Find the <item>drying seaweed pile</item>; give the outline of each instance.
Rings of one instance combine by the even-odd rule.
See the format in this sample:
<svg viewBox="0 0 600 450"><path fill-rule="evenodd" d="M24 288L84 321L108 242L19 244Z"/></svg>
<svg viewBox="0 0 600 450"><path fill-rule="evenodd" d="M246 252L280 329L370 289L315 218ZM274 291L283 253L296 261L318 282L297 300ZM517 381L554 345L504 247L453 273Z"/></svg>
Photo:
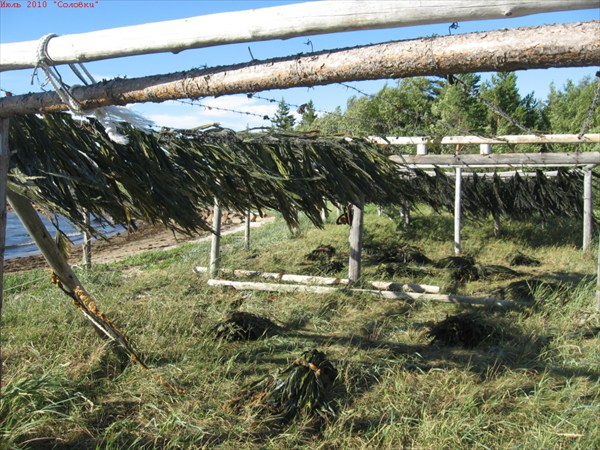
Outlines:
<svg viewBox="0 0 600 450"><path fill-rule="evenodd" d="M65 216L83 228L82 208L86 209L96 217L127 226L131 219L139 218L151 223L162 223L185 232L211 228L201 216L201 210L212 207L215 197L225 209L242 211L252 209L260 211L269 207L279 211L290 226L297 225L298 213L304 213L317 225L321 224L320 212L327 200L340 204L357 203L362 199L381 203L414 202L416 195L412 190L398 192L396 165L383 155L377 146L361 139L330 138L304 134L260 133L239 133L216 127L198 131L163 130L159 133L145 134L124 124L122 132L129 138L129 145L120 145L110 141L103 128L93 120L76 121L69 114L54 114L41 117L34 115L16 117L11 121L9 144L14 153L11 159L9 188L26 196L42 208Z"/></svg>
<svg viewBox="0 0 600 450"><path fill-rule="evenodd" d="M269 319L251 313L240 311L228 311L225 315L224 319L213 326L210 331L215 337L229 341L256 340L273 335L279 332L281 328Z"/></svg>
<svg viewBox="0 0 600 450"><path fill-rule="evenodd" d="M408 263L428 265L432 263L432 261L424 255L421 249L406 243L401 243L394 246L384 246L372 244L364 246L364 251L367 256L369 256L369 262L374 264L391 263L410 264Z"/></svg>
<svg viewBox="0 0 600 450"><path fill-rule="evenodd" d="M309 274L316 269L323 274L333 274L342 270L345 266L343 259L349 256L346 254L341 254L336 257L336 248L328 244L324 244L317 247L309 253L305 255L305 259L313 263L309 269Z"/></svg>
<svg viewBox="0 0 600 450"><path fill-rule="evenodd" d="M568 297L570 289L568 285L560 283L534 278L532 279L522 280L511 283L507 286L494 289L491 294L497 298L511 300L521 300L533 302L537 299L543 299L545 296L554 295L561 297L564 303Z"/></svg>
<svg viewBox="0 0 600 450"><path fill-rule="evenodd" d="M522 274L507 267L499 265L485 265L477 264L474 258L467 256L463 257L459 256L452 256L439 260L435 266L439 268L450 269L451 278L456 281L464 283L465 282L474 281L482 279L487 279L498 280L514 278Z"/></svg>
<svg viewBox="0 0 600 450"><path fill-rule="evenodd" d="M525 177L516 173L512 178L504 179L495 173L480 174L474 173L462 179L462 210L464 215L471 218L482 218L490 215L518 220L528 220L534 217L548 218L557 217L581 218L583 213L583 171L559 168L556 177L549 178L540 170L535 171L535 176ZM437 212L445 211L454 212L455 183L453 178L449 177L440 169L435 169L435 175L430 175L422 170L414 170L411 179L415 189L420 192L422 202L429 205Z"/></svg>
<svg viewBox="0 0 600 450"><path fill-rule="evenodd" d="M490 320L485 318L479 313L464 313L448 317L442 321L432 325L427 335L432 338L431 344L447 346L461 346L465 348L472 348L484 343L493 343L502 338L503 334L502 330L493 324Z"/></svg>
<svg viewBox="0 0 600 450"><path fill-rule="evenodd" d="M245 387L237 398L229 402L229 406L239 410L245 407L250 409L261 424L276 427L285 426L295 419L302 416L309 417L326 422L335 416L334 404L331 397L332 389L337 377L337 371L333 364L327 359L325 354L315 349L305 352L290 365L279 373L267 376Z"/></svg>

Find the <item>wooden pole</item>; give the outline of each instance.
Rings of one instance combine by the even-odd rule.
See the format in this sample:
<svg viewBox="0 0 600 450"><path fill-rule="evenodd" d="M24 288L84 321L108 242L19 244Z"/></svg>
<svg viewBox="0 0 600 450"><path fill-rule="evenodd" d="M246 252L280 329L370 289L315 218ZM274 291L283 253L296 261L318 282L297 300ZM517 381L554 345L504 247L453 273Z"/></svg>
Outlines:
<svg viewBox="0 0 600 450"><path fill-rule="evenodd" d="M440 154L421 156L404 154L400 155L391 155L389 160L408 167L433 168L442 166L446 168L453 167L475 168L484 167L529 167L552 166L556 167L563 166L583 166L600 164L600 152L573 152L569 153L515 153L483 155L477 154L464 154L458 155Z"/></svg>
<svg viewBox="0 0 600 450"><path fill-rule="evenodd" d="M8 177L8 170L10 154L9 147L9 119L0 119L0 334L1 336L2 324L3 288L5 242L6 244L6 232L7 216L6 197ZM3 368L2 347L0 343L0 395L1 393Z"/></svg>
<svg viewBox="0 0 600 450"><path fill-rule="evenodd" d="M427 155L428 151L428 147L426 143L418 143L417 145L416 154L419 155Z"/></svg>
<svg viewBox="0 0 600 450"><path fill-rule="evenodd" d="M593 215L592 168L588 167L584 169L583 204L583 242L582 247L583 251L589 250L591 244L592 238Z"/></svg>
<svg viewBox="0 0 600 450"><path fill-rule="evenodd" d="M577 67L596 66L600 58L600 43L597 38L599 22L586 22L494 31L438 37L432 37L373 45L234 65L138 78L120 79L73 88L71 93L84 110L102 106L146 102L160 102L168 100L256 92L267 90L322 85L346 81L353 81L492 71L503 71L555 67ZM0 99L0 118L16 114L63 112L67 107L55 92L11 96ZM376 2L362 2L370 7Z"/></svg>
<svg viewBox="0 0 600 450"><path fill-rule="evenodd" d="M221 227L221 209L219 205L218 201L215 197L213 212L213 232L211 240L211 246L210 261L209 265L210 269L210 275L215 277L219 269L220 261L220 249Z"/></svg>
<svg viewBox="0 0 600 450"><path fill-rule="evenodd" d="M219 273L230 276L241 277L273 279L280 281L298 283L303 283L311 285L323 285L346 286L350 284L350 280L342 278L326 277L280 273L255 271L239 269L220 269ZM410 283L375 281L371 281L370 284L375 288L381 290L388 290L421 293L439 293L440 289L439 286ZM206 267L198 266L193 269L196 273L201 274L207 273L209 269Z"/></svg>
<svg viewBox="0 0 600 450"><path fill-rule="evenodd" d="M597 278L597 282L595 300L596 300L595 304L595 308L597 312L600 312L600 238L599 240L598 259Z"/></svg>
<svg viewBox="0 0 600 450"><path fill-rule="evenodd" d="M92 265L92 256L91 241L91 237L90 233L86 230L84 230L83 235L83 242L82 246L83 254L83 266L87 269L91 269ZM84 222L86 227L90 227L90 213L86 210L84 213Z"/></svg>
<svg viewBox="0 0 600 450"><path fill-rule="evenodd" d="M116 344L118 349L143 368L147 367L132 348L124 334L98 309L93 299L86 291L83 285L66 261L53 238L48 232L37 213L28 199L10 190L7 190L7 198L14 211L61 283L63 288L72 298L83 314L92 324L98 334Z"/></svg>
<svg viewBox="0 0 600 450"><path fill-rule="evenodd" d="M250 247L250 230L251 218L251 214L250 210L247 210L245 216L245 221L244 242L244 247L247 251Z"/></svg>
<svg viewBox="0 0 600 450"><path fill-rule="evenodd" d="M431 144L456 145L457 144L480 144L480 155L487 155L491 154L491 144L519 144L570 143L576 144L589 143L600 143L600 133L588 133L583 135L573 134L551 134L529 135L501 135L494 137L488 137L472 135L460 136L431 137L427 136L390 136L386 137L370 136L367 139L374 143L382 145L408 145Z"/></svg>
<svg viewBox="0 0 600 450"><path fill-rule="evenodd" d="M432 7L426 2L416 2L409 0L380 1L375 2L353 1L324 1L207 15L71 35L58 36L50 40L47 49L49 55L56 64L92 61L119 57L164 52L177 53L187 49L200 48L232 43L249 42L346 31L388 28L426 24L509 18L544 12L597 8L597 2L593 0L544 0L506 0L500 3L471 0L454 1L452 5L442 2ZM0 71L36 67L39 41L0 44Z"/></svg>
<svg viewBox="0 0 600 450"><path fill-rule="evenodd" d="M348 277L351 283L355 283L359 280L361 272L362 237L363 233L363 216L364 200L361 199L360 205L353 205L353 217L349 239L350 244L349 267Z"/></svg>
<svg viewBox="0 0 600 450"><path fill-rule="evenodd" d="M490 155L492 152L492 145L488 143L483 143L485 144L480 144L480 154L483 155Z"/></svg>
<svg viewBox="0 0 600 450"><path fill-rule="evenodd" d="M454 221L454 250L456 255L460 254L461 250L461 218L462 220L461 201L462 177L462 171L461 167L456 169L455 190L455 198Z"/></svg>
<svg viewBox="0 0 600 450"><path fill-rule="evenodd" d="M209 279L206 283L210 286L223 286L232 287L239 290L254 290L272 292L304 292L320 294L329 294L339 292L346 292L372 295L388 299L403 300L424 300L441 302L446 303L471 304L484 305L496 307L517 307L527 306L527 304L515 301L495 299L496 298L481 298L455 295L420 293L365 289L344 289L336 287L307 285L297 284L293 285L235 281L215 279Z"/></svg>

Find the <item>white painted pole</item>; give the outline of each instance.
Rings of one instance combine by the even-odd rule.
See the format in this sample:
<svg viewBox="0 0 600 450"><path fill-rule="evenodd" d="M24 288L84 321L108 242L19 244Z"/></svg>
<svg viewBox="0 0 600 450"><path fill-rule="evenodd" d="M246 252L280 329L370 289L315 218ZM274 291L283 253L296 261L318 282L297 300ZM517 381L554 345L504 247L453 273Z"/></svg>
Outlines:
<svg viewBox="0 0 600 450"><path fill-rule="evenodd" d="M428 151L428 149L427 144L423 143L418 143L417 146L416 154L419 155L427 155Z"/></svg>
<svg viewBox="0 0 600 450"><path fill-rule="evenodd" d="M250 230L251 218L251 214L250 210L247 210L245 216L245 222L244 243L244 247L247 251L250 247Z"/></svg>
<svg viewBox="0 0 600 450"><path fill-rule="evenodd" d="M455 254L460 254L461 250L461 221L462 217L461 210L461 199L462 177L462 171L461 167L456 169L455 190L455 198L454 221L454 246Z"/></svg>
<svg viewBox="0 0 600 450"><path fill-rule="evenodd" d="M583 252L589 250L591 244L592 236L593 214L592 172L592 171L590 167L584 169L583 204L583 245L582 243Z"/></svg>
<svg viewBox="0 0 600 450"><path fill-rule="evenodd" d="M211 240L211 246L210 261L209 265L210 269L210 275L215 277L219 269L220 261L220 249L221 227L221 209L219 205L218 201L215 197L213 212L213 232Z"/></svg>
<svg viewBox="0 0 600 450"><path fill-rule="evenodd" d="M350 244L349 267L348 277L351 283L355 283L359 280L361 272L362 237L363 233L363 218L364 200L361 200L360 205L353 205L353 217L349 239Z"/></svg>
<svg viewBox="0 0 600 450"><path fill-rule="evenodd" d="M83 264L86 269L91 269L92 265L92 258L91 239L91 235L86 229L83 233L83 242L82 246L83 252ZM84 213L84 222L86 227L90 227L90 213L86 210Z"/></svg>
<svg viewBox="0 0 600 450"><path fill-rule="evenodd" d="M484 143L486 144L480 144L480 154L483 155L490 155L492 152L492 148L491 144Z"/></svg>
<svg viewBox="0 0 600 450"><path fill-rule="evenodd" d="M127 56L166 52L176 53L189 49L244 42L250 42L358 30L377 29L461 21L511 18L545 12L597 8L597 0L518 0L505 0L501 2L492 2L480 0L464 0L449 2L417 2L410 0L352 1L322 1L208 15L55 37L48 42L47 53L56 64L84 62ZM36 66L39 41L0 44L0 71L32 68Z"/></svg>

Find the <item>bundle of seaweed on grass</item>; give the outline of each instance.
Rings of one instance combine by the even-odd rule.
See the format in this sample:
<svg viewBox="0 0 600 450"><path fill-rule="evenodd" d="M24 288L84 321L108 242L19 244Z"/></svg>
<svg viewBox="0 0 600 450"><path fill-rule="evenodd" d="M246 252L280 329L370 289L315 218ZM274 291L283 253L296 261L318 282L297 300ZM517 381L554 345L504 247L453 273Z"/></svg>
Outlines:
<svg viewBox="0 0 600 450"><path fill-rule="evenodd" d="M320 245L305 256L305 259L309 261L327 261L331 259L336 253L336 249L332 246L327 244L322 244L324 245Z"/></svg>
<svg viewBox="0 0 600 450"><path fill-rule="evenodd" d="M563 299L561 303L565 303L568 296L569 288L567 285L559 283L538 279L528 279L511 283L507 286L494 289L491 293L492 296L502 299L521 301L527 301L531 302L542 301L541 299L547 296L557 296Z"/></svg>
<svg viewBox="0 0 600 450"><path fill-rule="evenodd" d="M430 276L434 273L430 269L423 267L408 265L397 263L392 263L388 264L383 264L378 267L376 273L382 276L391 277L396 276L409 277L413 278L418 277Z"/></svg>
<svg viewBox="0 0 600 450"><path fill-rule="evenodd" d="M522 274L509 268L499 265L485 265L477 264L473 258L469 256L464 257L456 256L452 256L440 260L435 266L439 268L451 269L450 278L454 281L461 283L483 279L491 279L496 280L513 278Z"/></svg>
<svg viewBox="0 0 600 450"><path fill-rule="evenodd" d="M333 246L324 244L326 245L320 245L309 253L305 255L305 259L314 263L307 268L307 273L314 273L315 270L321 274L334 274L342 270L345 266L343 259L348 257L347 253L341 253L336 259L336 250Z"/></svg>
<svg viewBox="0 0 600 450"><path fill-rule="evenodd" d="M502 337L503 333L488 320L483 317L480 313L463 313L457 315L446 317L446 319L431 326L428 336L433 338L430 344L438 344L446 346L455 346L459 345L465 348L473 348L484 342L489 343L497 342Z"/></svg>
<svg viewBox="0 0 600 450"><path fill-rule="evenodd" d="M406 243L402 243L390 247L379 244L373 244L364 246L365 253L369 256L369 261L374 264L385 263L400 263L431 264L432 261L424 255L422 251L418 248Z"/></svg>
<svg viewBox="0 0 600 450"><path fill-rule="evenodd" d="M245 406L249 408L260 424L270 427L281 427L302 416L315 419L319 423L325 423L331 420L335 415L335 410L331 396L332 389L337 376L337 371L333 364L327 359L325 354L315 349L306 351L290 365L282 371L265 377L243 388L239 396L228 403L228 406L239 409Z"/></svg>
<svg viewBox="0 0 600 450"><path fill-rule="evenodd" d="M541 265L541 262L537 259L527 255L519 251L517 251L510 261L510 266L525 266L536 267Z"/></svg>
<svg viewBox="0 0 600 450"><path fill-rule="evenodd" d="M215 337L229 341L251 340L255 340L276 334L282 329L269 319L255 315L251 313L240 311L227 311L225 319L215 324L209 332L214 333Z"/></svg>

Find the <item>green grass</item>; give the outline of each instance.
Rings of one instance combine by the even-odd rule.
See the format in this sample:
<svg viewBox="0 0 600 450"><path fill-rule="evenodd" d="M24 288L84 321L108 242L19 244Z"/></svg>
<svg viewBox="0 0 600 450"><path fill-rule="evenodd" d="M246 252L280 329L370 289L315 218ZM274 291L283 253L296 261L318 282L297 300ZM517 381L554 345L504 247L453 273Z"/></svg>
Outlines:
<svg viewBox="0 0 600 450"><path fill-rule="evenodd" d="M568 295L540 292L541 301L524 310L504 311L477 309L505 330L504 339L472 348L430 346L429 324L474 307L417 301L412 303L339 293L329 295L247 292L211 288L191 268L208 265L209 243L185 244L171 250L146 253L77 273L103 310L125 332L151 369L149 373L132 364L124 364L95 332L63 293L51 285L46 270L6 275L2 331L3 385L0 406L0 449L76 449L315 448L319 449L424 448L599 448L600 440L597 418L600 413L600 348L597 337L569 336L580 326L600 325L593 309L597 258L594 253L584 254L577 248L580 236L577 223L565 221L542 224L503 223L504 237L495 240L491 220L464 225L464 250L482 264L505 264L517 249L544 262L540 267L519 269L524 276L569 283ZM235 412L225 406L244 385L286 366L308 348L319 348L337 366L338 380L332 392L338 411L337 418L322 428L313 427L309 418L301 418L280 430L257 430L249 409ZM339 253L348 250L348 227L328 224L321 231L304 222L293 235L279 219L252 232L252 249L244 250L242 235L225 236L222 245L222 267L320 275L321 269L303 257L320 244L333 245ZM397 229L392 221L367 208L364 243L395 244L408 241L434 260L453 254L451 216L431 214L427 209L415 214L410 230ZM232 308L268 317L286 328L284 333L251 343L218 341L208 331ZM457 293L480 295L514 280L474 282L452 286ZM437 269L417 279L404 280L449 286L447 271ZM383 278L377 267L365 259L364 280ZM160 385L159 375L183 391L177 393ZM345 276L345 268L334 275Z"/></svg>

